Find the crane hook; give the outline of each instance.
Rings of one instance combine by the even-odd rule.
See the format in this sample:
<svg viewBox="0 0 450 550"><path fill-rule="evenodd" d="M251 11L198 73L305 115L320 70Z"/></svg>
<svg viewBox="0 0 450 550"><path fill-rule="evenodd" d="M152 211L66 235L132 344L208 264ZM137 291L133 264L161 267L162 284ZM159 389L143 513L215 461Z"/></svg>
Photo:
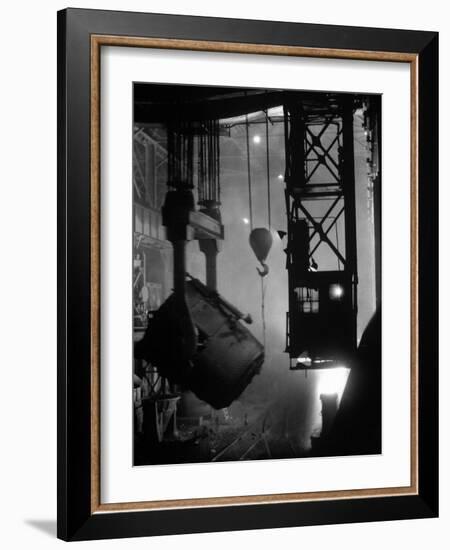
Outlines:
<svg viewBox="0 0 450 550"><path fill-rule="evenodd" d="M265 277L269 272L269 268L268 265L261 261L262 262L260 262L263 268L261 271L258 267L256 269L258 273L261 277Z"/></svg>

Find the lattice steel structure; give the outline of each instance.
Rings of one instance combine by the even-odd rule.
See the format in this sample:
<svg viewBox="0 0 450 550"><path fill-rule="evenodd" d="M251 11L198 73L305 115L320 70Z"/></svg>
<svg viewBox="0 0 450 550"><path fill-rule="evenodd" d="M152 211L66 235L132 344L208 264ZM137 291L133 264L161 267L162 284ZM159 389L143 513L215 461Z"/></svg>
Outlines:
<svg viewBox="0 0 450 550"><path fill-rule="evenodd" d="M285 191L288 225L287 265L289 280L289 310L287 318L286 350L289 354L291 368L331 366L356 350L357 290L357 264L353 117L358 100L351 94L326 94L322 95L294 94L284 105L286 162ZM292 365L292 359L298 360Z"/></svg>

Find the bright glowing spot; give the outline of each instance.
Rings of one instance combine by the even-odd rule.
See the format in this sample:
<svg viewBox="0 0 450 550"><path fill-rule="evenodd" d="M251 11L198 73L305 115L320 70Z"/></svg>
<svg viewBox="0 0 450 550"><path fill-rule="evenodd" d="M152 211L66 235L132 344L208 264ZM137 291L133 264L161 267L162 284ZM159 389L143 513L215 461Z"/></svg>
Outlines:
<svg viewBox="0 0 450 550"><path fill-rule="evenodd" d="M261 137L259 135L255 135L253 138L253 141L255 144L259 144L261 141Z"/></svg>
<svg viewBox="0 0 450 550"><path fill-rule="evenodd" d="M318 391L319 395L324 394L338 394L338 400L340 400L346 385L350 369L343 366L328 369L324 369L320 372L320 376L318 384Z"/></svg>
<svg viewBox="0 0 450 550"><path fill-rule="evenodd" d="M342 286L338 284L333 284L332 286L331 284L329 291L331 300L332 299L338 300L343 297L344 293L344 290Z"/></svg>
<svg viewBox="0 0 450 550"><path fill-rule="evenodd" d="M243 218L244 225L245 224L249 224L249 219L247 218Z"/></svg>
<svg viewBox="0 0 450 550"><path fill-rule="evenodd" d="M284 175L280 174L276 177L280 180L283 180L283 176Z"/></svg>
<svg viewBox="0 0 450 550"><path fill-rule="evenodd" d="M307 366L310 366L312 362L311 358L307 356L302 355L297 358L297 362Z"/></svg>

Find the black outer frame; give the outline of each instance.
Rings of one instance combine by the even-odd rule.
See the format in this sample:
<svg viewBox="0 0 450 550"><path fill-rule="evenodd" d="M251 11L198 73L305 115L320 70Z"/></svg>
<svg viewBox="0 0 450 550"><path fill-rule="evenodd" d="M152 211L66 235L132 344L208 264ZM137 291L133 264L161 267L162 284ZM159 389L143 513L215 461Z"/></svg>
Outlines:
<svg viewBox="0 0 450 550"><path fill-rule="evenodd" d="M79 540L281 527L433 517L438 515L438 121L438 33L430 32L289 23L77 9L58 11L58 511L57 536L65 540ZM283 503L91 514L91 431L90 312L90 34L181 39L409 53L419 55L419 86L418 109L419 146L418 218L419 246L419 461L419 495Z"/></svg>

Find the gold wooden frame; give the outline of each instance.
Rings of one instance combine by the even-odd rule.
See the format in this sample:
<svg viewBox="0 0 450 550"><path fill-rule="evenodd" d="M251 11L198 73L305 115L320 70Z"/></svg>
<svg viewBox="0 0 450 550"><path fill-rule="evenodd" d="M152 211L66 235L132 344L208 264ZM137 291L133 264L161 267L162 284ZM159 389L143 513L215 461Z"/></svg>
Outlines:
<svg viewBox="0 0 450 550"><path fill-rule="evenodd" d="M118 511L147 510L257 504L376 497L415 495L419 494L418 487L418 279L418 118L418 55L407 53L383 52L254 44L242 44L238 43L100 35L91 35L91 66L90 70L91 86L91 170L91 391L91 514ZM411 217L411 269L411 378L410 401L411 424L410 447L411 482L409 486L384 488L275 494L191 499L129 502L102 504L100 500L100 205L100 51L102 46L132 47L233 53L363 60L408 63L410 67L411 116L410 120L411 136L410 152L411 156Z"/></svg>

